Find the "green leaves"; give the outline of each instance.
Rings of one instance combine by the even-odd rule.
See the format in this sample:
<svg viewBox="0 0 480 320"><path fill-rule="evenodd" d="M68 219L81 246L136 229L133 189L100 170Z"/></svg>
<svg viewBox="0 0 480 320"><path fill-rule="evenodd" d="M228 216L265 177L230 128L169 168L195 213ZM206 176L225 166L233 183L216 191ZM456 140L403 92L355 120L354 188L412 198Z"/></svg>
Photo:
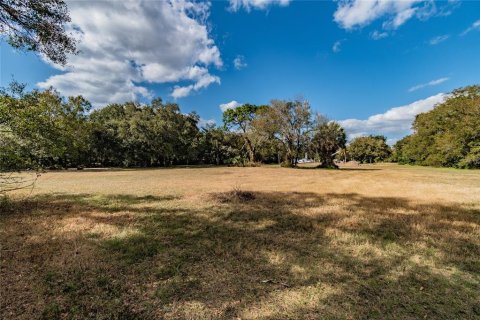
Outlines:
<svg viewBox="0 0 480 320"><path fill-rule="evenodd" d="M225 128L232 129L239 129L245 133L248 129L250 125L252 120L254 119L256 115L264 106L258 106L250 104L244 104L244 105L231 109L227 109L223 114L223 120Z"/></svg>
<svg viewBox="0 0 480 320"><path fill-rule="evenodd" d="M337 166L334 163L334 159L336 152L340 149L345 147L346 139L346 134L343 128L336 122L332 121L330 122L322 121L318 126L312 141L312 148L315 153L319 156L321 162L321 166L324 167L333 168Z"/></svg>
<svg viewBox="0 0 480 320"><path fill-rule="evenodd" d="M480 144L480 86L476 85L455 90L445 102L438 105L431 111L418 115L413 124L414 134L399 141L395 146L395 160L401 163L411 163L423 165L468 168L480 168L480 163L478 147Z"/></svg>
<svg viewBox="0 0 480 320"><path fill-rule="evenodd" d="M72 120L77 117L82 110L75 109L68 103L64 103L57 93L52 90L42 92L34 91L27 93L10 90L0 95L0 105L1 141L0 145L2 157L1 156L0 170L35 169L49 164L50 160L60 157L67 152L69 139L64 139L68 130L72 132L71 136L76 137L79 133L71 124Z"/></svg>
<svg viewBox="0 0 480 320"><path fill-rule="evenodd" d="M244 105L231 109L226 110L223 114L224 129L228 130L229 129L238 132L242 137L244 141L244 148L246 151L249 163L253 163L256 162L256 155L258 146L261 139L260 133L256 132L254 125L252 126L253 122L261 112L269 107L266 106L258 106L250 104L244 104Z"/></svg>
<svg viewBox="0 0 480 320"><path fill-rule="evenodd" d="M391 152L390 147L386 143L386 138L383 136L367 136L365 137L358 137L352 140L348 147L348 152L351 159L358 161L361 163L371 163L380 162L385 160L389 157Z"/></svg>
<svg viewBox="0 0 480 320"><path fill-rule="evenodd" d="M93 148L92 152L99 163L111 166L161 166L177 163L187 163L197 159L197 146L199 131L197 125L199 118L196 113L186 114L181 113L178 104L163 104L161 99L155 99L152 104L142 106L136 103L114 104L93 112L90 117L93 127Z"/></svg>
<svg viewBox="0 0 480 320"><path fill-rule="evenodd" d="M67 6L63 0L26 0L22 1L12 0L2 0L0 3L0 32L7 37L9 44L16 48L29 51L36 51L41 53L54 63L65 65L67 60L67 54L76 54L77 52L75 39L66 30L65 26L70 20Z"/></svg>

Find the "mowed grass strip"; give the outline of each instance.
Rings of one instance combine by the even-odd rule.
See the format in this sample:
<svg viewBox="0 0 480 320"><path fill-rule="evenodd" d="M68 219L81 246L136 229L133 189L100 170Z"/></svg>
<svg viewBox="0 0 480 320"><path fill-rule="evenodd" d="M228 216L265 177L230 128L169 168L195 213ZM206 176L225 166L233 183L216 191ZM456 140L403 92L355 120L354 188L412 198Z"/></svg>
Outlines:
<svg viewBox="0 0 480 320"><path fill-rule="evenodd" d="M124 170L48 173L41 177L32 195L15 194L1 212L1 281L0 318L5 319L320 319L415 319L424 318L447 319L479 319L480 313L480 172L385 165L346 167L339 171L290 169L271 167L249 168L194 168L147 170Z"/></svg>

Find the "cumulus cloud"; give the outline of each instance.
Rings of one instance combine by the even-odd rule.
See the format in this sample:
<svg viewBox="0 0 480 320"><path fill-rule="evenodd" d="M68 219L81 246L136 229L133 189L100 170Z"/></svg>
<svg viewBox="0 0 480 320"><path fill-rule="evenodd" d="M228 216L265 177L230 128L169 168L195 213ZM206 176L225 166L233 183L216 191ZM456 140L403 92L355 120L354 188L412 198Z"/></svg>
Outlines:
<svg viewBox="0 0 480 320"><path fill-rule="evenodd" d="M480 20L475 21L469 28L468 28L461 33L462 37L463 36L472 31L476 30L480 30Z"/></svg>
<svg viewBox="0 0 480 320"><path fill-rule="evenodd" d="M244 68L248 65L247 64L245 60L245 57L241 55L237 55L233 61L235 69L239 70Z"/></svg>
<svg viewBox="0 0 480 320"><path fill-rule="evenodd" d="M286 6L290 3L290 0L230 0L230 10L235 12L241 9L242 8L249 12L253 9L262 10L264 10L273 5Z"/></svg>
<svg viewBox="0 0 480 320"><path fill-rule="evenodd" d="M449 37L449 35L440 35L442 36L437 36L431 39L430 38L429 44L432 45L436 45L448 39Z"/></svg>
<svg viewBox="0 0 480 320"><path fill-rule="evenodd" d="M242 104L234 100L231 101L227 103L221 104L219 106L222 112L224 112L229 109L233 109L237 107L242 105Z"/></svg>
<svg viewBox="0 0 480 320"><path fill-rule="evenodd" d="M338 2L337 8L334 14L334 20L343 28L348 30L356 28L361 28L370 24L376 20L385 19L382 25L385 30L395 30L412 18L416 17L421 20L425 20L434 15L445 15L450 14L452 9L457 5L456 1L451 1L439 4L429 0L404 0L400 1L390 0L344 0Z"/></svg>
<svg viewBox="0 0 480 320"><path fill-rule="evenodd" d="M221 67L223 63L218 48L210 37L206 22L210 8L208 3L200 3L187 0L157 1L136 0L128 1L68 1L72 23L72 29L76 30L80 41L79 46L80 54L69 57L69 65L64 68L57 67L62 73L52 76L43 82L36 84L41 88L52 86L56 88L64 95L75 95L82 94L96 106L110 103L143 98L150 98L151 94L145 87L145 83L168 83L187 82L187 85L174 87L172 97L182 97L220 81L218 77L210 74L209 67Z"/></svg>
<svg viewBox="0 0 480 320"><path fill-rule="evenodd" d="M406 135L411 133L411 126L414 119L417 114L429 111L436 105L444 101L447 95L443 93L438 94L421 100L419 100L405 106L395 107L390 109L384 113L370 116L369 118L364 120L358 119L349 119L338 121L345 129L350 139L359 136L374 134L386 135L390 143L392 143Z"/></svg>
<svg viewBox="0 0 480 320"><path fill-rule="evenodd" d="M423 88L425 87L438 85L444 82L449 80L448 76L434 80L430 81L430 82L417 85L410 88L409 88L408 92L412 92Z"/></svg>

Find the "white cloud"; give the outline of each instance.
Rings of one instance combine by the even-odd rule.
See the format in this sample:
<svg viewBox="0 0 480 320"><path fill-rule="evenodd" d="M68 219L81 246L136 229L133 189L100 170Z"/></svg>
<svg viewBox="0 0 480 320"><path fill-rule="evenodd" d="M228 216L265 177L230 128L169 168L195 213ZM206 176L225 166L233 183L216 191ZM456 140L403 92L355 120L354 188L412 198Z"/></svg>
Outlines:
<svg viewBox="0 0 480 320"><path fill-rule="evenodd" d="M339 40L334 43L332 47L332 51L335 53L337 53L341 51L341 49L342 43L346 41L345 39L341 39L343 40Z"/></svg>
<svg viewBox="0 0 480 320"><path fill-rule="evenodd" d="M384 28L388 29L389 28L396 29L402 25L411 18L412 18L415 13L417 10L417 8L408 8L398 11L395 16L392 20L384 22Z"/></svg>
<svg viewBox="0 0 480 320"><path fill-rule="evenodd" d="M217 122L213 119L206 119L200 118L197 125L200 128L204 128L211 125L215 125L216 123Z"/></svg>
<svg viewBox="0 0 480 320"><path fill-rule="evenodd" d="M189 95L194 91L198 91L201 89L208 87L211 83L216 83L220 84L220 78L216 76L213 76L207 73L199 78L196 83L186 86L175 86L171 94L171 96L175 98L175 99L185 97Z"/></svg>
<svg viewBox="0 0 480 320"><path fill-rule="evenodd" d="M424 88L424 87L433 86L440 84L449 80L449 78L448 77L444 77L434 80L433 80L427 83L417 85L410 88L409 88L408 92L411 92Z"/></svg>
<svg viewBox="0 0 480 320"><path fill-rule="evenodd" d="M264 10L273 5L286 6L290 3L291 0L230 0L230 10L235 12L243 8L248 12L254 9L260 10Z"/></svg>
<svg viewBox="0 0 480 320"><path fill-rule="evenodd" d="M220 83L220 79L209 72L209 66L222 67L222 61L219 50L209 35L206 21L210 9L209 4L194 2L188 0L158 1L135 0L133 1L68 1L73 27L78 30L80 54L69 57L69 65L64 68L56 67L64 73L52 76L45 81L37 84L42 88L53 86L64 95L75 95L82 94L96 106L111 103L150 97L151 93L145 88L144 83L175 83L181 81L192 82L184 87L175 87L171 96L178 97L185 96L193 91L202 89L213 83Z"/></svg>
<svg viewBox="0 0 480 320"><path fill-rule="evenodd" d="M239 70L244 68L247 67L247 64L245 60L245 57L241 55L237 55L235 59L233 61L235 69Z"/></svg>
<svg viewBox="0 0 480 320"><path fill-rule="evenodd" d="M469 28L468 28L461 33L462 37L463 36L472 31L476 30L480 30L480 20L475 21Z"/></svg>
<svg viewBox="0 0 480 320"><path fill-rule="evenodd" d="M242 105L242 104L234 100L232 101L227 103L221 104L219 106L222 112L224 112L229 109L233 109Z"/></svg>
<svg viewBox="0 0 480 320"><path fill-rule="evenodd" d="M412 18L416 17L421 20L425 20L434 15L448 15L457 5L456 1L451 1L440 4L430 0L344 0L338 2L337 8L334 14L334 19L342 28L347 29L361 28L379 19L385 19L382 25L385 30L393 30L398 28Z"/></svg>
<svg viewBox="0 0 480 320"><path fill-rule="evenodd" d="M392 0L373 0L369 1L359 0L348 0L339 2L337 9L334 14L334 20L344 28L347 29L351 29L357 27L362 27L369 24L375 20L385 16L389 16L387 22L393 26L391 27L397 27L404 23L411 18L415 10L413 7L419 0L390 1Z"/></svg>
<svg viewBox="0 0 480 320"><path fill-rule="evenodd" d="M443 93L439 93L439 94L420 100L414 102L408 105L392 108L385 112L385 113L373 115L366 120L354 119L349 119L338 121L345 129L350 139L359 136L373 134L379 134L387 136L389 138L389 142L393 142L398 139L406 135L411 133L411 126L414 119L417 114L429 111L437 104L443 102L447 95Z"/></svg>
<svg viewBox="0 0 480 320"><path fill-rule="evenodd" d="M449 35L440 35L442 36L437 36L431 39L430 38L429 44L432 45L436 45L448 39L449 37Z"/></svg>
<svg viewBox="0 0 480 320"><path fill-rule="evenodd" d="M374 40L379 40L387 37L388 35L388 33L386 32L381 32L377 30L374 31L370 33L370 37Z"/></svg>

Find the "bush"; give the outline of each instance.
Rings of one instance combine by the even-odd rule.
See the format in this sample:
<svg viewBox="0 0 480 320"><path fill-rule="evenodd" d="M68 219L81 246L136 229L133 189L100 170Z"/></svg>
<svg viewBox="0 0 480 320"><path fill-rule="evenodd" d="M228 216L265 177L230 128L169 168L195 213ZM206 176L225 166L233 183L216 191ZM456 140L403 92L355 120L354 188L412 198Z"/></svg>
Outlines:
<svg viewBox="0 0 480 320"><path fill-rule="evenodd" d="M296 167L291 163L291 162L287 160L288 161L282 161L280 164L281 167L290 168Z"/></svg>

